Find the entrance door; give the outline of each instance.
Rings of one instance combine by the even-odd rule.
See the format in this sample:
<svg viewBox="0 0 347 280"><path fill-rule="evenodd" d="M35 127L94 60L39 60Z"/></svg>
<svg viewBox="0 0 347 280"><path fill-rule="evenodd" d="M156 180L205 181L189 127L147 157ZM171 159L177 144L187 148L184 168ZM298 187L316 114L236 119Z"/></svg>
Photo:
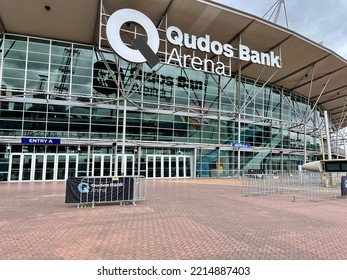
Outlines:
<svg viewBox="0 0 347 280"><path fill-rule="evenodd" d="M64 154L60 155L58 155L58 167L57 176L57 180L64 180L66 177L66 172L67 156Z"/></svg>
<svg viewBox="0 0 347 280"><path fill-rule="evenodd" d="M75 154L66 154L66 170L65 175L66 173L65 180L70 177L74 177L78 176L78 161L79 159L77 155Z"/></svg>
<svg viewBox="0 0 347 280"><path fill-rule="evenodd" d="M92 176L101 176L102 166L102 155L93 155L92 168Z"/></svg>
<svg viewBox="0 0 347 280"><path fill-rule="evenodd" d="M147 155L147 161L146 159L147 166L147 170L146 174L147 178L174 178L179 177L183 178L187 177L191 177L191 156L169 155Z"/></svg>
<svg viewBox="0 0 347 280"><path fill-rule="evenodd" d="M127 154L125 155L126 161L126 167L124 176L134 176L135 174L135 156L131 154ZM117 155L117 159L115 165L116 176L121 176L122 172L122 155L118 154Z"/></svg>
<svg viewBox="0 0 347 280"><path fill-rule="evenodd" d="M34 155L32 154L23 154L21 160L21 180L24 181L30 181L32 180L33 170L34 164L33 159L35 159Z"/></svg>
<svg viewBox="0 0 347 280"><path fill-rule="evenodd" d="M32 158L32 154L20 154L12 153L14 154L10 154L9 165L8 181L29 181L31 180L32 172L32 165L33 163Z"/></svg>
<svg viewBox="0 0 347 280"><path fill-rule="evenodd" d="M162 168L161 163L161 157L163 156L157 155L147 155L146 160L146 167L147 165L146 172L146 177L149 178L159 178L163 177L161 175Z"/></svg>
<svg viewBox="0 0 347 280"><path fill-rule="evenodd" d="M48 181L65 180L69 177L76 177L77 171L77 155L59 154L34 154L28 153L26 154L11 154L9 163L10 167L8 181L39 181L46 180Z"/></svg>
<svg viewBox="0 0 347 280"><path fill-rule="evenodd" d="M35 157L33 170L34 174L34 181L38 181L43 180L43 176L44 172L43 173L44 163L44 155L42 154L36 154Z"/></svg>
<svg viewBox="0 0 347 280"><path fill-rule="evenodd" d="M56 156L51 154L46 154L45 156L46 160L44 163L44 167L45 173L44 171L45 178L43 178L47 181L53 181L56 177L57 171L55 157L56 159Z"/></svg>
<svg viewBox="0 0 347 280"><path fill-rule="evenodd" d="M102 176L112 176L112 155L103 155L103 163Z"/></svg>
<svg viewBox="0 0 347 280"><path fill-rule="evenodd" d="M174 178L178 177L177 168L177 158L176 156L172 156L170 161L171 165L171 177Z"/></svg>
<svg viewBox="0 0 347 280"><path fill-rule="evenodd" d="M112 176L112 155L96 154L93 155L92 170L92 176Z"/></svg>

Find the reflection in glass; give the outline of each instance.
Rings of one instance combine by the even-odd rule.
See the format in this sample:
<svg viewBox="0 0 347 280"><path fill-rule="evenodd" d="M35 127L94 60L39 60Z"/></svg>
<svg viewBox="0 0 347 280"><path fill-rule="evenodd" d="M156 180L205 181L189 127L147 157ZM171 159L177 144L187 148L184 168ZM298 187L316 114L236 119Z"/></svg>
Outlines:
<svg viewBox="0 0 347 280"><path fill-rule="evenodd" d="M46 162L46 175L45 179L48 180L53 180L54 176L54 164L55 156L53 155L47 155Z"/></svg>
<svg viewBox="0 0 347 280"><path fill-rule="evenodd" d="M93 175L91 176L101 176L101 159L102 157L98 155L94 155L93 162Z"/></svg>
<svg viewBox="0 0 347 280"><path fill-rule="evenodd" d="M10 180L12 181L16 181L19 180L20 164L20 155L12 155L11 171L11 176Z"/></svg>
<svg viewBox="0 0 347 280"><path fill-rule="evenodd" d="M23 157L23 161L22 176L22 180L24 181L31 180L32 161L32 155L28 155L24 154Z"/></svg>
<svg viewBox="0 0 347 280"><path fill-rule="evenodd" d="M44 155L36 155L35 158L34 178L34 180L42 180L43 178L43 165Z"/></svg>
<svg viewBox="0 0 347 280"><path fill-rule="evenodd" d="M67 155L58 155L58 162L57 179L60 180L65 179L66 162L66 159Z"/></svg>
<svg viewBox="0 0 347 280"><path fill-rule="evenodd" d="M77 156L75 155L69 155L68 158L69 158L68 163L68 177L74 177L76 176L76 172Z"/></svg>

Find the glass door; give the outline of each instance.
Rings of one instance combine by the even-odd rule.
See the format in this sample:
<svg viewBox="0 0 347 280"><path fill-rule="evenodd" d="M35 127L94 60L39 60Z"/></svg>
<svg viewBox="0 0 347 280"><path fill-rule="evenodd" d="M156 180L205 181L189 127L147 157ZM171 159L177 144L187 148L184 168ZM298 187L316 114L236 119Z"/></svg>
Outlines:
<svg viewBox="0 0 347 280"><path fill-rule="evenodd" d="M56 157L55 164L57 172L54 173L54 180L65 180L70 177L76 177L77 175L77 155L75 154L59 154L54 156Z"/></svg>
<svg viewBox="0 0 347 280"><path fill-rule="evenodd" d="M147 156L146 164L147 166L146 171L147 171L146 173L146 177L149 178L154 178L154 168L155 170L154 163L154 156L147 155L149 156Z"/></svg>
<svg viewBox="0 0 347 280"><path fill-rule="evenodd" d="M78 168L78 158L76 154L68 154L70 155L66 155L68 159L67 162L67 176L64 178L66 179L70 177L75 177L77 176Z"/></svg>
<svg viewBox="0 0 347 280"><path fill-rule="evenodd" d="M174 178L178 177L177 170L177 157L175 156L171 156L171 177Z"/></svg>
<svg viewBox="0 0 347 280"><path fill-rule="evenodd" d="M147 178L172 178L181 177L179 178L191 177L191 156L187 156L173 155L170 156L166 155L147 155L147 160L146 164L147 168L147 172L146 174Z"/></svg>
<svg viewBox="0 0 347 280"><path fill-rule="evenodd" d="M135 156L131 154L126 154L125 156L126 164L126 168L124 176L133 176L135 173ZM122 172L122 155L118 154L117 155L116 166L115 165L116 174L114 175L118 176L121 176Z"/></svg>
<svg viewBox="0 0 347 280"><path fill-rule="evenodd" d="M62 180L66 179L66 161L67 155L63 154L59 154L58 157L58 165L57 180Z"/></svg>
<svg viewBox="0 0 347 280"><path fill-rule="evenodd" d="M32 179L32 171L34 170L33 163L32 158L33 160L34 155L30 154L24 154L22 155L21 170L21 176L20 180L25 181L31 181Z"/></svg>
<svg viewBox="0 0 347 280"><path fill-rule="evenodd" d="M171 163L170 156L163 156L163 177L168 178L172 177L171 176Z"/></svg>
<svg viewBox="0 0 347 280"><path fill-rule="evenodd" d="M10 154L10 158L9 163L10 167L8 181L38 181L47 180L51 181L58 180L65 180L69 177L76 177L77 171L77 155L59 154L32 154L26 153L24 154Z"/></svg>
<svg viewBox="0 0 347 280"><path fill-rule="evenodd" d="M42 154L36 154L35 157L35 165L33 169L34 171L34 178L35 182L36 180L38 181L43 179L43 175L44 173L43 169L44 165L44 155Z"/></svg>
<svg viewBox="0 0 347 280"><path fill-rule="evenodd" d="M186 177L191 177L191 159L193 159L189 156L188 155L185 159L185 165L186 163L185 169L186 173Z"/></svg>
<svg viewBox="0 0 347 280"><path fill-rule="evenodd" d="M155 178L162 178L163 164L162 156L158 155L156 155L155 158Z"/></svg>
<svg viewBox="0 0 347 280"><path fill-rule="evenodd" d="M7 181L19 181L20 179L20 172L21 158L21 154L10 154L9 166L10 166L8 175L9 180Z"/></svg>
<svg viewBox="0 0 347 280"><path fill-rule="evenodd" d="M156 169L157 167L157 163L156 156L154 155L147 155L146 160L146 164L147 168L146 177L149 178L156 178L157 173Z"/></svg>
<svg viewBox="0 0 347 280"><path fill-rule="evenodd" d="M185 169L185 157L183 156L178 156L178 165L179 177L186 177L185 174L186 176Z"/></svg>
<svg viewBox="0 0 347 280"><path fill-rule="evenodd" d="M57 177L55 176L57 171L55 160L56 158L56 156L51 154L47 154L45 155L46 159L44 166L45 166L45 180L53 180Z"/></svg>
<svg viewBox="0 0 347 280"><path fill-rule="evenodd" d="M148 155L147 158L147 177L150 178L162 178L167 177L168 179L171 175L171 167L170 156L158 155Z"/></svg>
<svg viewBox="0 0 347 280"><path fill-rule="evenodd" d="M112 155L104 154L103 155L99 154L95 154L93 155L92 170L92 176L112 176Z"/></svg>
<svg viewBox="0 0 347 280"><path fill-rule="evenodd" d="M102 155L98 155L94 154L93 156L92 167L92 176L102 176Z"/></svg>
<svg viewBox="0 0 347 280"><path fill-rule="evenodd" d="M103 155L103 157L102 164L103 162L102 176L112 176L112 155Z"/></svg>

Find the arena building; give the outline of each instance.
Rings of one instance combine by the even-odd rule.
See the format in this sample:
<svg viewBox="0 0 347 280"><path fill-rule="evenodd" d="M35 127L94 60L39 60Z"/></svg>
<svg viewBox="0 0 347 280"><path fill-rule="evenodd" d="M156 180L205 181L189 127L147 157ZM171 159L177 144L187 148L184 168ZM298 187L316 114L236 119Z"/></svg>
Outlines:
<svg viewBox="0 0 347 280"><path fill-rule="evenodd" d="M334 52L290 30L252 15L210 1L200 0L56 0L36 1L2 0L0 4L0 105L0 181L54 181L76 176L142 175L148 178L171 178L237 176L245 172L295 171L306 162L320 159L326 152L331 157L346 156L339 149L344 138L340 130L346 126L347 61Z"/></svg>

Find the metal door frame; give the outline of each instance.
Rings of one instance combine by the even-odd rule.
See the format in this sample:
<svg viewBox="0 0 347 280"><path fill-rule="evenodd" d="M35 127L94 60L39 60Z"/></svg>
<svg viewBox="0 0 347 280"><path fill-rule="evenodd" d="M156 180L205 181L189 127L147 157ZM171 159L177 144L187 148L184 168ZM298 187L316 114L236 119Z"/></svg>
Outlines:
<svg viewBox="0 0 347 280"><path fill-rule="evenodd" d="M148 167L149 159L150 157L153 161L153 176L149 178L187 178L193 177L192 176L192 163L193 159L192 156L188 155L160 155L148 154L150 155L146 155L146 176L148 179ZM169 175L168 177L164 177L164 158L168 158L169 160ZM155 172L157 167L156 165L157 161L156 162L157 158L160 158L160 167L161 171L160 173L160 177L157 177ZM179 163L180 159L183 159L183 176L180 176L179 169ZM190 172L191 176L187 177L187 161L188 157L190 161L190 168L191 168ZM176 171L175 177L173 177L172 169L173 165L172 164L172 159L175 159Z"/></svg>
<svg viewBox="0 0 347 280"><path fill-rule="evenodd" d="M111 176L113 173L113 169L112 171L113 165L113 158L112 154L93 154L92 157L92 176L95 176L94 171L95 173L95 159L98 157L100 157L100 175L98 176ZM109 165L110 170L110 174L106 174L104 173L105 161L105 157L109 157L110 161L110 167Z"/></svg>
<svg viewBox="0 0 347 280"><path fill-rule="evenodd" d="M13 182L19 182L26 181L24 182L41 181L59 181L66 180L68 176L68 167L70 157L75 157L76 166L75 167L75 177L78 170L78 154L69 154L61 153L63 154L50 153L46 154L40 153L11 153L9 156L9 165L8 180L6 181ZM31 161L30 180L23 180L23 175L24 157L26 156L31 156ZM12 171L13 157L15 156L19 156L19 173L18 180L11 180ZM39 156L43 156L42 178L39 180L35 180L36 164L36 158ZM58 170L59 156L65 156L65 168L64 179L58 179ZM48 156L54 156L53 165L53 179L46 179L47 164L47 160Z"/></svg>
<svg viewBox="0 0 347 280"><path fill-rule="evenodd" d="M135 155L133 154L125 154L126 159L125 160L126 163L128 163L128 159L130 158L132 163L132 174L128 174L127 172L127 168L125 168L126 175L125 173L124 176L134 176L135 174ZM120 168L122 164L122 154L117 154L116 157L115 164L115 168L114 173L116 176L120 176L123 174L118 174L118 168L120 163Z"/></svg>

